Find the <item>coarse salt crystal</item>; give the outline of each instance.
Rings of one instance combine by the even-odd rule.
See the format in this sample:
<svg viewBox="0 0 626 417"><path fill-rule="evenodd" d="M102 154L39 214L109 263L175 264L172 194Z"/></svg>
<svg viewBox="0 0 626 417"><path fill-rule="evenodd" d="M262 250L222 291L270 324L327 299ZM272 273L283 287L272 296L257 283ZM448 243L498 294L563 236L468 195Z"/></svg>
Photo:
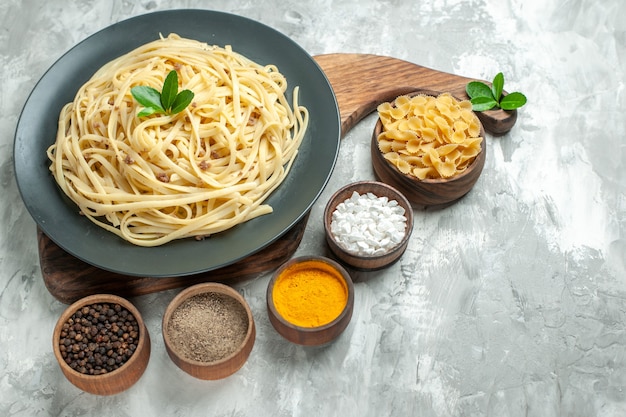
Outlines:
<svg viewBox="0 0 626 417"><path fill-rule="evenodd" d="M338 205L332 214L331 225L331 233L339 245L345 250L355 255L364 256L379 256L391 250L401 242L406 232L407 219L404 208L395 200L391 200L387 197L377 197L373 192L361 195L354 191L350 197Z"/></svg>

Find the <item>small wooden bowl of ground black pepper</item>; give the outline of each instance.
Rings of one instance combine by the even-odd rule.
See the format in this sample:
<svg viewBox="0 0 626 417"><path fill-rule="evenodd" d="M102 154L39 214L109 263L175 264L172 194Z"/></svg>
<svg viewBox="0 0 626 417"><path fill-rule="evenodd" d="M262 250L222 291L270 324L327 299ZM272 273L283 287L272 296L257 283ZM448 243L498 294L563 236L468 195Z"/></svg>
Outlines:
<svg viewBox="0 0 626 417"><path fill-rule="evenodd" d="M251 310L244 298L234 289L221 283L202 283L190 287L180 292L170 303L166 309L162 323L165 346L169 356L178 367L187 373L199 379L214 380L225 378L238 371L246 362L254 345L256 334L255 325Z"/></svg>
<svg viewBox="0 0 626 417"><path fill-rule="evenodd" d="M352 317L354 300L354 289L351 277L341 265L330 259L318 256L303 256L289 260L278 269L268 283L266 298L268 315L271 323L279 334L292 343L307 346L316 346L325 345L333 341L341 335L347 327Z"/></svg>
<svg viewBox="0 0 626 417"><path fill-rule="evenodd" d="M126 390L138 381L145 371L150 357L151 345L149 335L141 315L134 305L124 298L113 295L101 294L88 296L77 301L68 307L58 320L53 333L53 351L64 375L73 385L86 392L99 395L112 395Z"/></svg>

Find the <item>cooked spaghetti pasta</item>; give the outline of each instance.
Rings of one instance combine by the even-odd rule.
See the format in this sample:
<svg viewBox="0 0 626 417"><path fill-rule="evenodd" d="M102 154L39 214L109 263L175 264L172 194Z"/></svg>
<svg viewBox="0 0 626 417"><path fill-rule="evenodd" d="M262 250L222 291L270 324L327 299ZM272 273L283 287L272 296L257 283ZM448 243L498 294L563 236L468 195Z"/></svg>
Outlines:
<svg viewBox="0 0 626 417"><path fill-rule="evenodd" d="M53 176L61 189L92 222L136 245L153 246L188 237L200 238L223 231L248 220L271 212L272 208L262 202L284 181L295 158L308 124L308 110L298 103L298 87L293 88L291 104L286 97L287 81L276 66L258 64L226 47L218 47L172 35L144 45L106 64L78 92L73 101L61 110L56 141L47 151ZM193 102L179 114L160 114L140 118L136 115L143 107L132 98L131 87L142 85L160 90L166 76L172 69L177 71L181 89L189 89L195 93Z"/></svg>

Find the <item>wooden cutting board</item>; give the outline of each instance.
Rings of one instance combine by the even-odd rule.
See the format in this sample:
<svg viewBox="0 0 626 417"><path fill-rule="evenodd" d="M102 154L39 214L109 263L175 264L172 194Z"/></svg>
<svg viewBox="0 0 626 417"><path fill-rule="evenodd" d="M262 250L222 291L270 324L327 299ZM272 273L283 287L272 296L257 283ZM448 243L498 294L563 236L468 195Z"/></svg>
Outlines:
<svg viewBox="0 0 626 417"><path fill-rule="evenodd" d="M275 269L293 255L302 240L308 219L308 215L269 247L232 265L208 272L189 276L162 278L128 276L99 269L68 254L50 240L45 234L38 230L38 244L41 269L45 285L52 295L61 302L69 304L85 296L97 293L108 293L129 297L184 287L206 281L233 283L254 278ZM336 96L342 123L342 137L363 118L375 110L379 103L392 100L400 95L419 90L426 92L448 92L459 98L466 98L465 85L472 79L431 69L391 57L365 54L328 54L313 57L328 77ZM487 132L495 136L506 134L516 122L517 113L495 110L478 114Z"/></svg>

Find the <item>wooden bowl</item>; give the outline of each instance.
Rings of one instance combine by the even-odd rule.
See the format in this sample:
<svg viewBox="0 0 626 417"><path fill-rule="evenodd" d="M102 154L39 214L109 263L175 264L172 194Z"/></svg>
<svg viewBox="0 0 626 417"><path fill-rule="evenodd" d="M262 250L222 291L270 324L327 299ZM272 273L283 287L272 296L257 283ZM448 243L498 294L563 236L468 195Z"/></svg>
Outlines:
<svg viewBox="0 0 626 417"><path fill-rule="evenodd" d="M58 320L53 333L53 351L64 375L73 385L86 392L99 395L111 395L119 393L131 387L143 374L149 361L151 346L149 334L139 311L128 300L114 295L104 294L98 294L85 297L71 304L63 313ZM76 346L76 353L80 355L97 353L100 348L107 349L111 347L100 344L98 348L90 349L97 343L106 343L102 336L109 337L109 343L116 343L110 332L106 331L105 327L106 321L102 321L103 325L98 335L89 336L80 329L75 327L68 329L66 325L73 315L84 308L105 304L113 307L118 305L134 317L138 331L138 339L134 338L133 332L125 332L121 337L120 345L114 345L113 349L118 349L133 344L136 348L130 357L118 368L106 373L96 375L81 373L79 364L75 369L67 363L65 357L67 350L73 349L61 344L61 340L81 340L69 346ZM73 331L76 335L70 338L68 334ZM80 319L76 319L73 325L79 327L77 323ZM90 312L87 316L95 317ZM124 317L120 313L117 317ZM101 316L107 316L104 312ZM97 323L94 328L98 329ZM126 319L131 320L127 315ZM70 361L75 364L74 360Z"/></svg>
<svg viewBox="0 0 626 417"><path fill-rule="evenodd" d="M173 362L181 369L190 375L202 380L215 380L225 378L236 372L245 364L254 346L256 334L255 325L250 307L243 297L234 289L226 285L218 283L203 283L189 287L178 294L167 306L162 322L163 336L167 353Z"/></svg>
<svg viewBox="0 0 626 417"><path fill-rule="evenodd" d="M335 192L328 201L324 213L324 230L327 244L333 254L342 262L358 270L367 271L378 270L389 266L401 258L407 247L413 228L413 210L411 204L401 192L387 184L375 181L361 181L346 185ZM345 249L332 234L331 227L333 214L338 205L350 198L354 192L362 194L372 193L378 197L387 197L390 201L395 200L405 210L406 223L405 234L401 241L394 247L382 254L369 256L356 254Z"/></svg>
<svg viewBox="0 0 626 417"><path fill-rule="evenodd" d="M404 194L414 207L445 206L455 202L467 194L474 186L481 174L485 163L487 142L483 139L481 144L482 149L471 164L461 173L450 178L442 179L427 179L421 180L415 177L402 173L395 166L385 159L378 146L378 137L384 128L379 117L374 129L371 141L371 158L375 174L377 179L394 187ZM480 126L480 136L485 138L484 126L478 118ZM417 92L408 96L426 93Z"/></svg>
<svg viewBox="0 0 626 417"><path fill-rule="evenodd" d="M346 270L336 262L328 258L316 256L302 256L290 260L281 266L273 275L268 284L267 291L267 310L270 321L277 332L287 340L293 343L306 346L319 346L329 344L342 334L348 325L352 317L354 300L354 289L352 279ZM290 300L296 303L304 313L308 315L309 324L295 324L293 318L287 314L281 314L281 308L277 306L274 291L280 285L280 280L287 276L292 276L297 283L301 273L308 274L312 270L320 272L330 279L336 279L336 283L340 284L345 292L345 305L333 304L342 311L332 320L331 304L325 298L327 294L310 294L327 286L321 285L311 287L312 291L305 291L306 297L318 298L311 303L317 302L325 306L321 309L306 310L305 304L293 299ZM322 317L318 317L320 325L312 325L312 317L317 317L318 310L322 310ZM293 294L288 290L282 294L289 297Z"/></svg>

